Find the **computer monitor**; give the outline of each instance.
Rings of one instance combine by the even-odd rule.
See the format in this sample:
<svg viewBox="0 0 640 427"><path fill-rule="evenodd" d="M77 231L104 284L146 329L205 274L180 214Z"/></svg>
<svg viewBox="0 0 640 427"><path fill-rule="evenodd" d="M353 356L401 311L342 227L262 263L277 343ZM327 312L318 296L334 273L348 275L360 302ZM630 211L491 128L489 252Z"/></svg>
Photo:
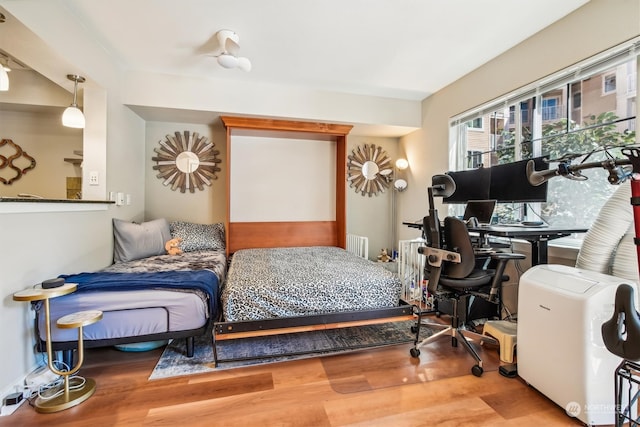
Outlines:
<svg viewBox="0 0 640 427"><path fill-rule="evenodd" d="M448 197L443 198L443 203L465 203L470 200L490 199L489 193L491 177L491 168L479 168L475 169L460 171L451 171L446 173L451 177L455 183L455 192Z"/></svg>
<svg viewBox="0 0 640 427"><path fill-rule="evenodd" d="M548 182L538 186L534 186L529 183L526 173L526 165L528 160L514 162L498 165L487 168L491 170L489 195L486 199L496 199L499 203L504 202L546 202ZM545 170L549 168L548 163L544 161L542 157L533 158L536 170Z"/></svg>
<svg viewBox="0 0 640 427"><path fill-rule="evenodd" d="M476 217L476 218L480 224L490 224L493 214L495 207L497 201L494 198L490 200L469 200L467 203L464 214L463 219L467 220L472 217Z"/></svg>

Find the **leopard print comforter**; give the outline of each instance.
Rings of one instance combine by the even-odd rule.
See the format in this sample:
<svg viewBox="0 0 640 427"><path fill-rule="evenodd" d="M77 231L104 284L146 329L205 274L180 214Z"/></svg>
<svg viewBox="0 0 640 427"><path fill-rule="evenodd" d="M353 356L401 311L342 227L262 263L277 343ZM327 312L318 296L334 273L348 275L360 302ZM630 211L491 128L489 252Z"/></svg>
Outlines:
<svg viewBox="0 0 640 427"><path fill-rule="evenodd" d="M393 307L399 304L401 285L399 278L379 264L362 258L336 247L299 247L289 248L247 249L236 252L231 259L227 281L223 288L221 297L224 321L262 320L271 318L309 315L336 312Z"/></svg>

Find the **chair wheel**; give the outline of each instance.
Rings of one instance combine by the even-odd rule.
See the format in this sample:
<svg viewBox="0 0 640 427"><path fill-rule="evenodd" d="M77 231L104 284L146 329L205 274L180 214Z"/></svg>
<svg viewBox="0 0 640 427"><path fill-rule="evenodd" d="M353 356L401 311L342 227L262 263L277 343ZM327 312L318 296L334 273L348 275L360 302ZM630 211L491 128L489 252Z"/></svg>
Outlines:
<svg viewBox="0 0 640 427"><path fill-rule="evenodd" d="M420 350L416 348L412 348L411 350L410 348L410 355L415 358L419 357L420 353Z"/></svg>
<svg viewBox="0 0 640 427"><path fill-rule="evenodd" d="M416 334L418 330L417 326L411 326L411 332L415 334L415 332Z"/></svg>
<svg viewBox="0 0 640 427"><path fill-rule="evenodd" d="M483 368L478 365L474 365L471 370L472 374L477 377L481 377L483 373Z"/></svg>

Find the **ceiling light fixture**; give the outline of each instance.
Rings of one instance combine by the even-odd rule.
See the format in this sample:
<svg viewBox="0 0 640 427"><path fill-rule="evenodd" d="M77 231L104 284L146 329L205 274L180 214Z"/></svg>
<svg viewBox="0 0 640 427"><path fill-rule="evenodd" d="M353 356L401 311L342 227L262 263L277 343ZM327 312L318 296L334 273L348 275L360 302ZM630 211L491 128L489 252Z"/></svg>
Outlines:
<svg viewBox="0 0 640 427"><path fill-rule="evenodd" d="M218 48L213 52L212 56L216 57L218 64L224 68L232 69L237 68L247 72L251 70L251 63L249 59L245 57L239 57L238 55L240 47L238 34L231 30L221 30L216 33L216 37L218 41Z"/></svg>
<svg viewBox="0 0 640 427"><path fill-rule="evenodd" d="M77 89L78 83L82 83L85 82L85 78L81 76L69 74L67 77L70 80L74 81L74 95L73 102L70 106L66 108L62 116L62 121L63 125L67 127L78 128L85 128L85 118L82 112L78 107L77 102Z"/></svg>

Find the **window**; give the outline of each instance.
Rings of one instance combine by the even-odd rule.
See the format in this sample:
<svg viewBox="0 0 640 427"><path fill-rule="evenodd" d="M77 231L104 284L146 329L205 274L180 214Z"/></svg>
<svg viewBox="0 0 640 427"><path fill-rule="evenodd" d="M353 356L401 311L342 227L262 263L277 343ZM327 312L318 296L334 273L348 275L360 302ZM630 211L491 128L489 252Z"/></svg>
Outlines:
<svg viewBox="0 0 640 427"><path fill-rule="evenodd" d="M604 160L609 153L617 157L624 157L616 147L635 144L636 114L637 108L636 91L628 91L630 78L637 78L636 54L628 54L640 46L640 38L629 43L624 55L620 54L622 49L613 50L610 58L585 61L578 66L544 79L543 83L534 83L479 107L473 111L451 120L450 139L458 148L458 154L449 166L449 170L462 170L476 167L480 156L485 167L543 156L551 160L549 168L557 168L558 158L578 156L571 162L578 163L588 156L588 162ZM583 181L555 178L549 181L546 203L530 203L525 210L520 203L500 203L496 209L498 216L506 222L515 222L523 218L522 212L527 212L527 219L541 218L549 224L559 226L591 227L602 205L618 187L608 183L605 169L590 169L582 173L590 179ZM472 133L466 125L479 119L488 124L482 134ZM617 85L617 79L625 84Z"/></svg>
<svg viewBox="0 0 640 427"><path fill-rule="evenodd" d="M572 96L572 108L575 109L579 109L581 106L581 100L582 100L580 92L574 92Z"/></svg>
<svg viewBox="0 0 640 427"><path fill-rule="evenodd" d="M603 93L606 94L610 94L615 92L616 90L616 75L614 74L611 74L603 76Z"/></svg>
<svg viewBox="0 0 640 427"><path fill-rule="evenodd" d="M483 153L479 151L472 150L467 152L468 163L467 166L468 169L474 169L479 167L483 165L483 161L482 157Z"/></svg>
<svg viewBox="0 0 640 427"><path fill-rule="evenodd" d="M474 130L483 130L483 121L482 117L479 117L468 122L467 124L469 129Z"/></svg>

